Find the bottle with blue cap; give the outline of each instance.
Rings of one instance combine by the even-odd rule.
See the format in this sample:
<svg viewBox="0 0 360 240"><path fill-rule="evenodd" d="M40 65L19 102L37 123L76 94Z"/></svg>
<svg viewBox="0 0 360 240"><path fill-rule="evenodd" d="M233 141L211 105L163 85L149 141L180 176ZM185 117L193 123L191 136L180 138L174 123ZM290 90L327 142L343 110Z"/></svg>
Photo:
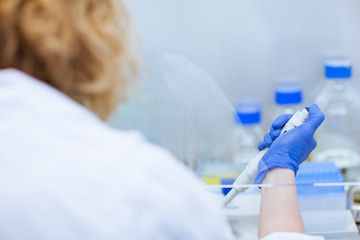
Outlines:
<svg viewBox="0 0 360 240"><path fill-rule="evenodd" d="M274 91L275 97L276 109L273 118L274 119L278 116L282 114L293 114L298 110L303 108L303 106L301 106L302 102L302 88L298 84L292 83L286 83L277 86Z"/></svg>
<svg viewBox="0 0 360 240"><path fill-rule="evenodd" d="M352 65L350 61L346 59L329 59L325 61L324 69L324 73L326 81L326 85L322 91L317 97L316 102L325 114L325 119L316 136L318 144L313 159L317 161L330 161L335 163L345 174L346 180L356 180L356 175L360 176L360 171L354 174L354 170L360 166L359 144L360 124L360 99L351 84L352 69Z"/></svg>
<svg viewBox="0 0 360 240"><path fill-rule="evenodd" d="M246 165L252 158L258 154L257 146L263 135L263 131L261 125L261 108L257 105L248 104L239 105L235 110L234 119L236 126L234 134L234 163L240 165L246 166Z"/></svg>
<svg viewBox="0 0 360 240"><path fill-rule="evenodd" d="M232 142L232 152L224 161L202 161L199 166L196 172L202 179L206 183L210 185L225 184L232 184L236 178L245 168L248 162L254 158L259 152L257 148L258 143L262 138L264 133L261 127L261 110L258 105L250 104L242 104L237 107L234 112L234 132ZM223 188L221 191L226 194L230 189ZM215 193L219 193L220 191L214 190Z"/></svg>

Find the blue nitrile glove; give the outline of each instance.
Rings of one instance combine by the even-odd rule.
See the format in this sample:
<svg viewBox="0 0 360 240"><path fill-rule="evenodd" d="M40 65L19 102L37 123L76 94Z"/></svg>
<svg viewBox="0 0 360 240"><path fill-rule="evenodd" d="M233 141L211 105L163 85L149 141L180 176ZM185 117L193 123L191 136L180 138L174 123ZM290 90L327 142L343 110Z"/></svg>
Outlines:
<svg viewBox="0 0 360 240"><path fill-rule="evenodd" d="M269 146L269 149L259 162L257 175L254 182L256 184L261 184L268 170L276 167L293 169L296 175L296 173L301 163L307 159L309 155L316 146L316 142L313 136L316 130L324 120L324 115L320 110L316 104L312 104L309 109L309 118L301 125L288 131L280 136L281 129L292 116L291 114L284 114L275 119L269 132L264 136L264 140L258 144L259 151Z"/></svg>

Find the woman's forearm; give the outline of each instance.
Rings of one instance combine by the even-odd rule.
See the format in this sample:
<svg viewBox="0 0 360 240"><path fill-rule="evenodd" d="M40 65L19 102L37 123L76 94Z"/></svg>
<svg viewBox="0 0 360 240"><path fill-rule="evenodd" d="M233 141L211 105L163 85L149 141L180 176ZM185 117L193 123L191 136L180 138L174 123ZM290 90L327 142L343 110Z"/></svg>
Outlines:
<svg viewBox="0 0 360 240"><path fill-rule="evenodd" d="M273 232L295 232L304 233L304 228L300 213L296 191L296 185L288 186L268 187L262 188L259 233L259 238L262 238ZM274 168L269 170L264 180L263 184L295 184L295 174L292 170L284 168Z"/></svg>

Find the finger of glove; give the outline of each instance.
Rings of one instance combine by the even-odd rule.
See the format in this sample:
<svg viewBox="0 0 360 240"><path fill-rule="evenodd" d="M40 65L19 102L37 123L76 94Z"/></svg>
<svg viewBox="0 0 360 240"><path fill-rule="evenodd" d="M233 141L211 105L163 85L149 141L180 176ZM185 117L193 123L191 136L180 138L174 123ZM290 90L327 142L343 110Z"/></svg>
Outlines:
<svg viewBox="0 0 360 240"><path fill-rule="evenodd" d="M270 147L273 141L273 140L270 135L270 133L268 133L264 135L263 141L259 142L258 147L258 148L260 151L264 149L265 148Z"/></svg>
<svg viewBox="0 0 360 240"><path fill-rule="evenodd" d="M258 150L261 151L266 147L264 143L264 141L260 141L258 145Z"/></svg>
<svg viewBox="0 0 360 240"><path fill-rule="evenodd" d="M281 129L290 119L293 115L294 114L283 114L279 116L273 121L271 128L275 130L276 129Z"/></svg>
<svg viewBox="0 0 360 240"><path fill-rule="evenodd" d="M272 126L270 130L270 135L273 140L277 139L280 135L281 133L281 129L274 129Z"/></svg>
<svg viewBox="0 0 360 240"><path fill-rule="evenodd" d="M265 134L263 142L265 143L263 144L267 147L270 147L273 142L273 138L272 140L270 133L266 133L268 134Z"/></svg>
<svg viewBox="0 0 360 240"><path fill-rule="evenodd" d="M324 115L316 104L312 104L309 108L309 116L307 120L300 126L305 129L311 133L313 135L317 129L321 124L324 120L325 116Z"/></svg>

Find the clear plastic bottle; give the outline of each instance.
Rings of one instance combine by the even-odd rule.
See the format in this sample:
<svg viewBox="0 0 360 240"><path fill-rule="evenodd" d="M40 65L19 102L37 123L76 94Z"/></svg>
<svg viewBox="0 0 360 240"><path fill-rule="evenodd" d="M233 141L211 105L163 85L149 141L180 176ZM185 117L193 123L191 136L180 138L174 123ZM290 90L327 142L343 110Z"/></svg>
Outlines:
<svg viewBox="0 0 360 240"><path fill-rule="evenodd" d="M261 120L261 112L260 107L250 104L244 104L235 109L234 118L235 125L232 145L233 149L231 156L228 160L222 161L202 161L198 168L197 173L206 184L232 184L235 179L244 169L249 161L257 155L259 151L258 152L257 146L263 135L263 132L260 124ZM224 194L230 190L228 189L224 189ZM214 192L220 192L219 190Z"/></svg>
<svg viewBox="0 0 360 240"><path fill-rule="evenodd" d="M333 161L345 174L347 170L359 168L360 162L359 152L360 106L360 99L354 90L350 83L352 66L350 61L345 59L330 59L325 62L325 77L327 81L325 87L317 98L316 102L325 114L325 120L317 132L316 137L318 144L313 159L316 161ZM354 180L356 176L345 176L346 180Z"/></svg>
<svg viewBox="0 0 360 240"><path fill-rule="evenodd" d="M241 105L236 108L234 116L234 120L237 127L236 128L234 134L234 165L238 168L243 168L250 160L256 156L259 152L257 148L259 142L263 136L263 131L261 127L261 110L259 106L253 105Z"/></svg>
<svg viewBox="0 0 360 240"><path fill-rule="evenodd" d="M274 119L279 115L288 113L290 114L294 114L294 113L302 108L301 103L302 105L302 89L299 85L295 84L283 84L276 87L274 93L275 91L275 97L276 109L274 113L273 119Z"/></svg>

